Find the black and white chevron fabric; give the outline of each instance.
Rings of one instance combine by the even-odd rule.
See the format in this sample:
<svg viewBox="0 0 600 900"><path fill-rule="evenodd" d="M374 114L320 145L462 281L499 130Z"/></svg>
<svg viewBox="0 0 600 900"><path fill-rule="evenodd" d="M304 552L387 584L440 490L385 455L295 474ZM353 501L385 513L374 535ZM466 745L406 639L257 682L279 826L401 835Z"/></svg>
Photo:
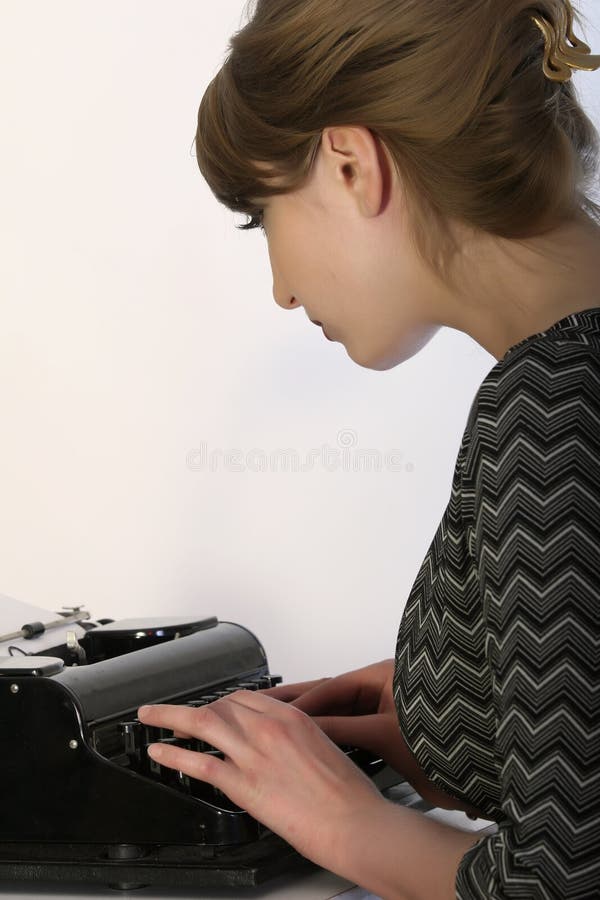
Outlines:
<svg viewBox="0 0 600 900"><path fill-rule="evenodd" d="M450 500L411 591L398 633L394 691L402 735L431 782L473 805L498 824L497 832L482 839L463 856L455 882L458 900L520 898L531 900L589 900L600 897L600 307L566 316L544 332L529 337L512 347L484 378L471 408L454 471Z"/></svg>

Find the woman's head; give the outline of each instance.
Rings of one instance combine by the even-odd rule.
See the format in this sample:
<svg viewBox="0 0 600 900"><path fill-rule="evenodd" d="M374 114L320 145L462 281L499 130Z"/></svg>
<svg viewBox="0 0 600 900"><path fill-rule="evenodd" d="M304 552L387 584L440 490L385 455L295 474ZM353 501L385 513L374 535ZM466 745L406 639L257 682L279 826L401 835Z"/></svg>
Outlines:
<svg viewBox="0 0 600 900"><path fill-rule="evenodd" d="M359 363L383 369L416 351L435 330L435 318L429 321L427 297L438 291L432 310L444 292L461 289L458 278L466 237L518 241L546 233L586 213L600 224L600 209L588 194L598 167L598 133L579 105L572 82L552 82L543 75L544 38L531 16L536 13L555 23L565 0L453 0L304 0L257 0L249 23L231 39L231 53L206 92L199 110L196 150L200 169L217 199L233 211L248 213L253 219L245 228L259 226L264 212L278 303L291 307L294 295L312 317L329 324L324 311L336 313L330 321L368 328L375 311L380 338L390 304L403 303L403 292L416 292L412 302L422 318L420 327L408 307L403 351L371 348L375 356L353 354L344 336L335 333ZM399 291L369 311L365 293L389 285L393 275Z"/></svg>

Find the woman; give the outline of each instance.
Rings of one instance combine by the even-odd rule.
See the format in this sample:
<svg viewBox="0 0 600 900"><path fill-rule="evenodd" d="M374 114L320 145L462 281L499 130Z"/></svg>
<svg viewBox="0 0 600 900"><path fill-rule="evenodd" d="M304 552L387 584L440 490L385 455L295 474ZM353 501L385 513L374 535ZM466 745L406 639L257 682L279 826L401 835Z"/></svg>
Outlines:
<svg viewBox="0 0 600 900"><path fill-rule="evenodd" d="M598 70L600 61L573 33L573 10L562 0L454 0L407 0L258 0L253 17L231 40L231 53L201 101L197 139L198 165L218 200L266 229L277 304L303 310L361 366L385 371L411 357L444 325L467 332L498 360L475 396L457 459L450 501L407 601L394 658L336 678L256 692L240 692L198 710L166 705L140 709L141 721L205 739L223 751L224 759L156 745L148 752L162 763L214 784L307 857L385 898L588 898L600 896L600 609L600 209L586 193L598 169L598 134L578 103L571 79L573 69ZM347 742L379 752L433 802L496 820L497 832L480 839L387 802L335 745Z"/></svg>

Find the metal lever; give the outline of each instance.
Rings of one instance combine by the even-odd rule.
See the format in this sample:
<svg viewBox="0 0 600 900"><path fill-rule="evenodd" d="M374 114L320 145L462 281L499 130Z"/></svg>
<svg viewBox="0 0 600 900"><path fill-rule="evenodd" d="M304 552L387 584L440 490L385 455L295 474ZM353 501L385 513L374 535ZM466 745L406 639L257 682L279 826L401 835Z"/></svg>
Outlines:
<svg viewBox="0 0 600 900"><path fill-rule="evenodd" d="M25 623L20 630L8 634L0 635L0 643L11 640L26 639L31 639L44 632L49 629L73 622L77 622L83 619L90 619L90 613L86 611L81 607L68 607L74 611L66 616L62 616L58 619L45 623L39 622Z"/></svg>

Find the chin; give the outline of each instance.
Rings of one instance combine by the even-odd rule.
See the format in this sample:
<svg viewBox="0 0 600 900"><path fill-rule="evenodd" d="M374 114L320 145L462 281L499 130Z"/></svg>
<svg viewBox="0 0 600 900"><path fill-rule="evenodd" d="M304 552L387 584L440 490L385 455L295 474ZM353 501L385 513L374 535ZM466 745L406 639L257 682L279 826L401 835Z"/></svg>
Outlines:
<svg viewBox="0 0 600 900"><path fill-rule="evenodd" d="M366 369L376 371L386 371L395 367L405 360L390 361L389 359L372 359L362 358L347 351L350 359L359 366Z"/></svg>
<svg viewBox="0 0 600 900"><path fill-rule="evenodd" d="M428 344L438 331L440 326L435 326L422 332L411 340L407 340L403 345L385 348L378 353L373 352L369 354L365 352L361 353L356 349L346 347L347 354L356 364L364 368L376 371L388 371L400 365L413 357Z"/></svg>
<svg viewBox="0 0 600 900"><path fill-rule="evenodd" d="M359 354L346 348L347 354L352 361L363 368L375 371L388 371L403 363L416 353L419 348L415 349L414 353L399 354L398 352L375 355Z"/></svg>

